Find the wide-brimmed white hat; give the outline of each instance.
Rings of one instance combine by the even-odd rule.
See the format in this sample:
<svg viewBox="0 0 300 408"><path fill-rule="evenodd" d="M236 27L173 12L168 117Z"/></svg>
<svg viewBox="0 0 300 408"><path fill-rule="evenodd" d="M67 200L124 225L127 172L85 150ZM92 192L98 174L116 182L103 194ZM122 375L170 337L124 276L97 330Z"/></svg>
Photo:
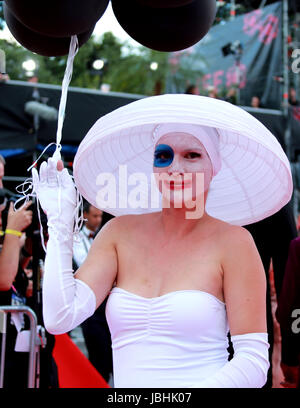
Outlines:
<svg viewBox="0 0 300 408"><path fill-rule="evenodd" d="M161 207L161 197L157 208L153 204L152 180L154 147L155 141L154 132L158 125L167 123L176 124L198 125L215 128L219 136L219 145L222 164L221 169L211 182L205 209L209 215L236 225L247 225L265 218L279 211L291 198L293 187L289 161L278 141L264 125L244 110L227 102L203 96L183 94L169 94L144 98L117 109L99 119L89 131L79 146L74 162L74 177L76 185L83 197L93 205L116 216L127 214L138 214L159 211ZM144 178L147 182L137 185L138 174L142 174L140 180ZM126 200L135 196L138 190L138 200ZM116 196L116 201L106 197L111 194Z"/></svg>

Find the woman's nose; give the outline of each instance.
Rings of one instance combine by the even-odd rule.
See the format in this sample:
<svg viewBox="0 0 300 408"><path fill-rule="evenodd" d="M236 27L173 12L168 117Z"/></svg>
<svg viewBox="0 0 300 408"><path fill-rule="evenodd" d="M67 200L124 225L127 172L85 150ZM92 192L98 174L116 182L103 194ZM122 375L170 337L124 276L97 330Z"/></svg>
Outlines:
<svg viewBox="0 0 300 408"><path fill-rule="evenodd" d="M182 175L184 172L184 170L179 158L174 155L174 158L168 169L168 174L171 175L171 174L175 176Z"/></svg>

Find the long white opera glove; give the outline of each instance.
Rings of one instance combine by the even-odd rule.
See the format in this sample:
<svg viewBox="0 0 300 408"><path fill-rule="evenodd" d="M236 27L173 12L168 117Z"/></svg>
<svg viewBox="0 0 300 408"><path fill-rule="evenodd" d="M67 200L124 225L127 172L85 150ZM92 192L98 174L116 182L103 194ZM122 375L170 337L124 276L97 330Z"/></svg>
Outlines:
<svg viewBox="0 0 300 408"><path fill-rule="evenodd" d="M234 350L234 357L212 376L194 386L200 388L260 388L264 386L267 380L267 373L270 365L268 352L269 346L267 333L249 333L245 334L231 336Z"/></svg>
<svg viewBox="0 0 300 408"><path fill-rule="evenodd" d="M45 259L45 268L43 280L43 313L44 323L47 331L53 334L61 334L69 331L76 327L95 312L96 304L96 296L90 287L82 281L74 278L72 267L73 236L74 220L76 208L76 190L72 179L67 170L57 171L56 166L56 160L51 158L41 164L39 176L36 168L32 169L33 186L43 211L47 214L49 239L47 245L47 251Z"/></svg>

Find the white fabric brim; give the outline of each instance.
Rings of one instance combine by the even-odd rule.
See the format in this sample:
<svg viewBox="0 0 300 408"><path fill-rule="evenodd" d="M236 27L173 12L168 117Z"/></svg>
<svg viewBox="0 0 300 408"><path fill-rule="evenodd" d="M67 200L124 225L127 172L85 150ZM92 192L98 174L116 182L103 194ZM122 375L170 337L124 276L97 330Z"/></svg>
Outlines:
<svg viewBox="0 0 300 408"><path fill-rule="evenodd" d="M222 162L222 168L211 183L206 206L207 213L214 217L235 225L247 225L265 218L277 212L291 199L293 188L290 164L279 142L264 125L241 108L220 100L196 95L172 94L144 98L122 107L100 118L89 131L81 143L74 161L74 177L76 185L82 196L93 205L116 216L127 214L136 214L147 213L161 210L161 200L153 205L153 186L150 181L153 170L153 156L154 144L152 135L156 126L161 123L183 123L215 127L220 135L220 151ZM99 203L99 192L103 187L100 183L99 175L108 172L117 183L110 182L109 193L116 195L116 203L107 207L103 203ZM127 181L134 182L133 178L136 173L144 173L146 182L137 186L129 185ZM135 208L134 200L127 200L139 190ZM120 165L126 165L126 170L120 171Z"/></svg>

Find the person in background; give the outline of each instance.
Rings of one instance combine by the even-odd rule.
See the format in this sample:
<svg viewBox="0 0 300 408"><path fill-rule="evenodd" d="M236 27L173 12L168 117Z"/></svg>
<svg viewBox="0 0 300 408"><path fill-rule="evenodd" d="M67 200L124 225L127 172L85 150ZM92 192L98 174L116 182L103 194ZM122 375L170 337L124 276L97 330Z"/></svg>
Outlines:
<svg viewBox="0 0 300 408"><path fill-rule="evenodd" d="M5 237L1 248L0 259L0 291L10 291L18 271L20 248L21 250L19 241L23 230L31 224L32 220L32 211L28 210L28 207L32 204L31 200L20 209L14 212L12 201L10 203L5 231L2 230L2 214L3 208L1 209L0 218L1 235Z"/></svg>
<svg viewBox="0 0 300 408"><path fill-rule="evenodd" d="M101 223L102 219L102 211L101 211L86 201L83 208L83 215L86 220L81 230L77 241L74 240L73 249L73 260L75 264L76 269L78 269L85 259L95 236L95 233L99 227Z"/></svg>
<svg viewBox="0 0 300 408"><path fill-rule="evenodd" d="M213 88L209 91L208 95L209 97L217 99L219 98L218 95L217 90L214 88Z"/></svg>
<svg viewBox="0 0 300 408"><path fill-rule="evenodd" d="M2 194L3 200L0 206L0 235L1 240L0 249L0 305L4 306L15 305L24 305L28 306L36 313L38 324L43 326L43 322L41 318L41 310L38 314L37 307L34 301L33 284L32 276L28 275L25 268L29 266L32 258L32 239L28 235L29 231L32 227L33 213L31 209L32 202L30 201L14 212L13 202L8 203L5 195ZM28 352L15 352L15 346L18 332L14 324L14 319L8 313L7 326L7 338L5 354L4 388L26 388L28 379ZM39 385L40 388L58 388L57 368L52 355L55 339L50 333L46 332L46 346L40 349L39 366L40 364ZM5 159L0 155L0 185L3 193L3 183ZM25 315L23 329L27 330L29 327L29 319Z"/></svg>
<svg viewBox="0 0 300 408"><path fill-rule="evenodd" d="M3 188L3 184L4 170L6 162L3 156L1 154L0 156L0 188Z"/></svg>
<svg viewBox="0 0 300 408"><path fill-rule="evenodd" d="M282 338L283 343L282 347L281 364L281 368L285 377L282 385L286 388L300 388L300 238L298 237L290 242L288 257L283 280L282 288L278 300L278 306L275 314L276 318L280 325L281 333L284 334Z"/></svg>
<svg viewBox="0 0 300 408"><path fill-rule="evenodd" d="M8 81L9 79L10 81L10 78L8 74L6 74L0 73L0 83L4 83Z"/></svg>
<svg viewBox="0 0 300 408"><path fill-rule="evenodd" d="M264 388L272 388L272 360L274 340L274 331L273 318L271 304L271 291L269 281L269 275L271 260L273 265L275 290L278 300L282 287L286 264L288 259L289 247L291 242L297 235L296 225L293 213L292 203L290 202L276 213L260 221L244 226L252 235L261 258L264 268L267 280L266 306L267 318L268 340L270 345L269 354L270 367L268 373L268 379ZM285 337L285 332L281 332L282 340L282 354L286 353L289 347L289 339Z"/></svg>
<svg viewBox="0 0 300 408"><path fill-rule="evenodd" d="M192 84L188 86L185 91L185 94L189 94L200 95L199 90L197 86L193 84Z"/></svg>
<svg viewBox="0 0 300 408"><path fill-rule="evenodd" d="M112 373L112 361L111 338L105 315L105 310L107 299L107 297L98 308L93 315L81 324L83 334L88 352L89 360L107 382L108 382ZM73 246L73 261L74 271L79 268L86 258L93 240L97 233L103 225L103 212L87 202L85 202L83 215L86 220L84 225L79 234L80 240L79 242L74 241Z"/></svg>
<svg viewBox="0 0 300 408"><path fill-rule="evenodd" d="M230 103L235 104L237 103L237 99L236 90L235 88L230 88L227 93L225 99L225 101Z"/></svg>
<svg viewBox="0 0 300 408"><path fill-rule="evenodd" d="M0 291L10 291L18 271L20 250L24 242L19 238L22 238L22 231L26 229L32 222L32 211L28 210L28 208L32 203L31 201L27 202L24 206L17 211L14 211L12 202L7 203L7 198L4 196L3 202L0 207L0 226L1 236L4 237L2 244L0 256ZM6 162L3 156L0 154L0 189L4 189L3 182L3 178L5 174L5 166ZM2 217L3 213L5 213L5 217ZM4 224L6 228L2 228Z"/></svg>
<svg viewBox="0 0 300 408"><path fill-rule="evenodd" d="M28 79L27 82L34 83L38 83L38 76L34 75Z"/></svg>
<svg viewBox="0 0 300 408"><path fill-rule="evenodd" d="M297 99L296 90L294 88L290 88L289 93L289 104L293 106L299 106L299 101Z"/></svg>
<svg viewBox="0 0 300 408"><path fill-rule="evenodd" d="M32 202L28 202L25 206L17 211L13 210L13 203L10 203L6 221L2 214L5 209L2 205L0 211L0 222L1 238L5 237L0 248L0 306L15 305L26 305L26 289L28 285L28 280L25 274L19 267L22 231L31 224L32 216L32 212L28 208ZM4 376L3 388L23 388L27 386L28 358L28 353L19 353L14 351L15 344L17 336L17 332L10 314L7 319L7 338L10 340L6 342Z"/></svg>
<svg viewBox="0 0 300 408"><path fill-rule="evenodd" d="M251 107L256 108L260 108L261 106L260 98L257 96L253 96L251 100Z"/></svg>

